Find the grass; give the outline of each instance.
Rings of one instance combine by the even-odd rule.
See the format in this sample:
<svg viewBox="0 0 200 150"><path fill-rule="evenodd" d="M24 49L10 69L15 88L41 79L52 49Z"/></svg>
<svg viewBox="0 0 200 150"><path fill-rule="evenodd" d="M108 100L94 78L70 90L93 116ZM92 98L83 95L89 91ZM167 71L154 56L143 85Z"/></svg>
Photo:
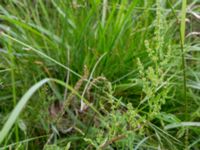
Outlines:
<svg viewBox="0 0 200 150"><path fill-rule="evenodd" d="M181 46L182 58L183 74L183 81L184 91L185 107L185 115L186 115L185 119L187 120L189 119L188 110L188 102L186 90L187 90L187 82L186 69L184 49L185 39L185 31L186 27L185 29L186 20L185 22L186 18L186 12L187 0L184 0L182 3L182 10L181 15L182 13L181 24L180 28L181 42ZM185 149L188 149L188 136L189 132L187 128L186 130L185 139Z"/></svg>
<svg viewBox="0 0 200 150"><path fill-rule="evenodd" d="M200 112L199 93L200 86L199 69L199 54L200 48L198 34L192 34L199 31L198 27L199 19L199 0L190 1L158 0L141 1L137 0L132 1L124 0L101 0L93 1L71 0L67 1L57 0L23 0L19 1L11 0L1 0L0 5L0 88L0 149L43 149L47 150L56 149L179 149L198 149L200 145L200 140L199 116Z"/></svg>

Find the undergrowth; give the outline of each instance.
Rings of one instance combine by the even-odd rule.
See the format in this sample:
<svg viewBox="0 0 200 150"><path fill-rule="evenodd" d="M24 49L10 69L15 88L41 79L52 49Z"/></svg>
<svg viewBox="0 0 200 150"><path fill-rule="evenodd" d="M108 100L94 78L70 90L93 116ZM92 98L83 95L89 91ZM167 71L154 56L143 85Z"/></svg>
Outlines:
<svg viewBox="0 0 200 150"><path fill-rule="evenodd" d="M200 124L199 120L200 114L199 92L200 88L199 55L200 47L199 40L200 4L198 0L189 1L183 0L150 0L146 1L134 0L98 0L94 1L74 0L1 0L0 5L0 103L0 149L42 149L46 150L91 149L160 149L164 150L189 149L199 149L200 145Z"/></svg>

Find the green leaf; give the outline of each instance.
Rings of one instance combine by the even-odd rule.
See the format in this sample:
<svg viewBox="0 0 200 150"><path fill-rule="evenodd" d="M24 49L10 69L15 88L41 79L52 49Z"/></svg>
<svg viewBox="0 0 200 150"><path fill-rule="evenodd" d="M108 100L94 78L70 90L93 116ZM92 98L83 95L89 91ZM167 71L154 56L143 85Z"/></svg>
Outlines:
<svg viewBox="0 0 200 150"><path fill-rule="evenodd" d="M178 123L173 123L166 126L165 127L164 129L167 130L175 128L186 127L200 127L200 122L182 122Z"/></svg>
<svg viewBox="0 0 200 150"><path fill-rule="evenodd" d="M50 79L45 78L47 79L44 79L32 86L24 95L20 100L12 112L10 116L4 125L0 133L0 142L1 144L9 132L11 128L15 122L21 112L25 106L26 104L30 99L33 94L44 84L50 80Z"/></svg>

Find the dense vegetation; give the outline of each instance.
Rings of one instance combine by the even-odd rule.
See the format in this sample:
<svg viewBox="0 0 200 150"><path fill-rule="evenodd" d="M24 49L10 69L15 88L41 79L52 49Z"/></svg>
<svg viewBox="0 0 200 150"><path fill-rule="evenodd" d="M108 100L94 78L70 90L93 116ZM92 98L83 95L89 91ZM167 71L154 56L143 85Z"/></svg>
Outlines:
<svg viewBox="0 0 200 150"><path fill-rule="evenodd" d="M200 38L200 0L87 0L0 0L0 119L0 149L43 149L47 150L76 149L106 149L110 150L119 149L167 149L171 150L182 149L200 149L200 64Z"/></svg>

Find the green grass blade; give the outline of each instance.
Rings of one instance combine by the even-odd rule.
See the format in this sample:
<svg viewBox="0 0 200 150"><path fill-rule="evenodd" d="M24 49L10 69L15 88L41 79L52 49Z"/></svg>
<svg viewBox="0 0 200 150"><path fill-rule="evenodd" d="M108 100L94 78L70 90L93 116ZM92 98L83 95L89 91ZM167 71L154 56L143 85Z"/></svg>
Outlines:
<svg viewBox="0 0 200 150"><path fill-rule="evenodd" d="M10 116L4 125L0 133L0 144L1 144L9 132L15 122L19 116L23 109L26 105L27 103L30 99L33 94L42 86L46 83L52 81L57 83L67 88L73 93L79 97L81 99L94 111L101 117L101 115L89 102L76 91L70 86L65 84L65 82L55 79L54 79L47 78L40 81L31 87L23 96L19 101L18 103L12 112Z"/></svg>
<svg viewBox="0 0 200 150"><path fill-rule="evenodd" d="M75 72L68 67L67 67L54 59L50 57L44 53L39 50L38 50L27 44L12 37L4 33L2 33L2 35L20 44L26 47L26 48L30 48L28 49L32 50L38 54L46 58L55 63L63 68L68 70L75 75L81 78L82 76L79 74Z"/></svg>
<svg viewBox="0 0 200 150"><path fill-rule="evenodd" d="M29 89L20 100L19 102L14 109L11 114L9 118L4 125L0 133L0 144L1 144L9 132L19 115L25 106L26 104L30 99L33 94L44 84L49 81L49 79L45 79L41 81L36 84Z"/></svg>
<svg viewBox="0 0 200 150"><path fill-rule="evenodd" d="M173 123L168 125L163 128L166 130L173 129L174 128L187 127L200 127L200 122L182 122L178 123Z"/></svg>

